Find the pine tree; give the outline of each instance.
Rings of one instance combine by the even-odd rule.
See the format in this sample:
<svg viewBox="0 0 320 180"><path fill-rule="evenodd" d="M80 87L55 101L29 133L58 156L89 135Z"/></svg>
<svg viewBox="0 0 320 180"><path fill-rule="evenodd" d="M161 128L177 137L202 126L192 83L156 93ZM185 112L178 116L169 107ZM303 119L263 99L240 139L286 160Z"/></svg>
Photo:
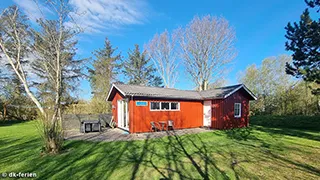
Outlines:
<svg viewBox="0 0 320 180"><path fill-rule="evenodd" d="M140 85L153 86L158 87L162 85L162 81L160 77L155 75L156 70L150 62L150 58L147 58L146 53L146 52L141 53L138 45L136 43L134 51L130 50L128 54L128 58L127 60L123 62L123 71L124 75L128 78L128 82L129 84Z"/></svg>
<svg viewBox="0 0 320 180"><path fill-rule="evenodd" d="M119 67L119 62L121 59L121 53L114 55L114 54L117 49L112 47L110 40L106 37L104 47L93 52L96 59L93 64L93 68L89 70L89 78L92 90L94 94L92 101L93 106L92 110L98 113L103 113L111 111L111 104L105 101L111 83L117 80L117 78Z"/></svg>
<svg viewBox="0 0 320 180"><path fill-rule="evenodd" d="M287 31L285 36L288 40L285 45L287 50L293 52L293 63L291 64L287 63L286 68L286 72L291 75L304 80L308 82L315 82L320 85L320 19L316 20L312 20L310 16L308 8L302 14L298 23L294 22L293 26L290 22L285 28ZM312 8L320 5L319 0L305 2ZM312 90L314 94L320 94L320 88Z"/></svg>
<svg viewBox="0 0 320 180"><path fill-rule="evenodd" d="M311 8L315 8L317 5L319 9L318 8L317 12L320 12L320 0L305 0L305 1L309 7L310 5Z"/></svg>

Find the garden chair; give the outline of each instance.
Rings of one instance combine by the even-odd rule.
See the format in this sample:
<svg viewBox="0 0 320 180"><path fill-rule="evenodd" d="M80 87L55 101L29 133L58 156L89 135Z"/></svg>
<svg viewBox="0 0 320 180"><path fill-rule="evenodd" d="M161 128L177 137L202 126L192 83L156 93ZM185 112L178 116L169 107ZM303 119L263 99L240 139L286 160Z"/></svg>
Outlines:
<svg viewBox="0 0 320 180"><path fill-rule="evenodd" d="M174 121L170 120L169 121L168 119L167 130L171 129L174 130Z"/></svg>
<svg viewBox="0 0 320 180"><path fill-rule="evenodd" d="M114 116L112 116L110 123L109 121L109 125L111 128L115 128L117 125L115 121L114 120Z"/></svg>
<svg viewBox="0 0 320 180"><path fill-rule="evenodd" d="M151 132L156 132L161 130L160 126L161 125L157 123L152 121L151 123L150 121L151 125Z"/></svg>

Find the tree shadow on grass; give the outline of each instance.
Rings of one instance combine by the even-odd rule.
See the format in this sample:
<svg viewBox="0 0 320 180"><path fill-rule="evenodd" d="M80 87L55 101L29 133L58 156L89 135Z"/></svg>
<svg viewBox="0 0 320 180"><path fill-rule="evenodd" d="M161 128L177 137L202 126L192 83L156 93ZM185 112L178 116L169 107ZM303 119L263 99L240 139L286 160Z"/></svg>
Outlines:
<svg viewBox="0 0 320 180"><path fill-rule="evenodd" d="M192 144L196 149L197 150L196 152L204 162L205 176L202 177L207 177L205 178L210 179L209 176L208 171L209 173L209 169L211 169L215 171L214 175L221 175L223 179L229 179L229 178L225 172L220 168L217 165L214 158L212 156L212 150L215 148L212 146L210 146L204 142L200 136L196 134L196 135L193 136L196 138L196 141L190 138L190 136L187 136L187 137ZM194 142L199 142L200 144L198 145ZM217 176L213 178L219 178L219 176Z"/></svg>
<svg viewBox="0 0 320 180"><path fill-rule="evenodd" d="M271 134L285 135L290 136L302 138L313 140L320 141L320 136L319 132L313 131L308 131L295 129L279 128L268 128L259 126L255 126L255 129L261 131ZM307 132L311 132L313 134L311 134Z"/></svg>
<svg viewBox="0 0 320 180"><path fill-rule="evenodd" d="M40 154L40 146L39 139L35 138L26 140L17 138L1 138L0 141L0 164L10 164L19 163L30 156L32 156L35 151Z"/></svg>
<svg viewBox="0 0 320 180"><path fill-rule="evenodd" d="M140 153L127 157L127 162L135 162L132 175L130 179L135 179L137 175L143 179L144 175L142 173L147 171L146 166L148 169L152 168L158 172L160 176L160 179L221 179L230 179L224 170L220 169L212 155L213 146L209 146L202 140L200 136L196 135L191 139L189 135L183 136L179 136L174 133L170 133L170 135L166 138L155 139L146 141L141 150ZM136 167L141 168L141 164L143 164L144 169L137 173L138 171Z"/></svg>
<svg viewBox="0 0 320 180"><path fill-rule="evenodd" d="M296 152L298 153L303 150L295 147L291 147L287 146L279 145L277 143L273 143L267 142L263 139L255 137L255 136L252 132L247 133L246 131L250 131L255 130L260 131L266 133L271 136L277 135L281 137L285 135L303 138L311 139L319 141L318 136L314 136L310 134L306 133L301 130L292 129L270 128L255 126L251 128L246 128L242 130L238 129L230 130L225 132L228 138L237 140L234 142L242 146L251 146L249 147L257 152L261 153L260 157L260 161L268 161L272 160L273 163L278 163L282 165L285 164L290 164L287 167L293 166L302 171L313 174L320 177L320 169L307 164L289 159L279 154L279 151L292 152ZM244 143L249 139L253 141L249 143ZM235 159L237 159L234 153L232 156ZM273 139L273 141L278 141L278 139ZM238 164L237 160L234 165ZM251 143L255 141L257 143ZM315 148L314 146L309 148Z"/></svg>
<svg viewBox="0 0 320 180"><path fill-rule="evenodd" d="M37 173L38 179L46 179L51 178L58 174L58 173L63 171L67 168L69 168L76 159L80 160L82 156L86 156L89 155L88 152L91 148L85 149L83 149L82 154L73 154L73 157L71 158L70 152L73 152L74 149L79 148L82 142L78 142L72 141L67 144L64 148L63 152L61 154L57 155L53 155L47 154L43 156L36 155L32 156L28 159L28 163L27 163L19 170L23 171L32 172ZM70 172L70 177L72 174L72 172ZM66 178L69 176L66 176L62 178ZM92 146L88 146L86 147L90 147Z"/></svg>
<svg viewBox="0 0 320 180"><path fill-rule="evenodd" d="M115 170L125 168L121 162L121 158L123 158L125 152L129 150L132 142L124 143L113 143L95 142L73 141L69 141L66 145L66 152L60 155L52 156L47 156L40 159L33 159L40 163L35 164L32 169L28 168L28 171L35 172L41 170L40 179L56 178L67 179L75 179L87 177L93 177L97 179L112 179ZM110 146L106 145L110 143ZM99 169L102 167L104 169Z"/></svg>
<svg viewBox="0 0 320 180"><path fill-rule="evenodd" d="M47 155L40 157L39 152L39 139L34 138L29 140L13 139L0 138L0 145L4 144L0 152L0 157L6 157L0 160L0 164L16 163L21 160L21 154L24 158L24 166L16 170L26 172L34 172L40 175L37 178L42 179L54 178L52 179L85 179L89 178L98 179L145 179L149 178L170 179L239 179L243 177L254 178L259 178L241 166L241 163L258 163L258 161L272 160L277 163L287 166L293 166L303 170L308 173L319 175L319 170L312 166L287 159L277 154L274 147L270 147L270 143L256 137L252 127L239 130L237 129L223 132L227 133L219 137L225 136L231 139L231 144L219 145L217 140L211 142L211 138L215 138L215 133L209 133L178 136L173 132L168 132L168 137L156 139L149 139L141 141L115 142L106 142L70 141L65 141L65 150L62 154L53 156ZM245 150L259 153L255 154L251 154ZM222 157L219 159L215 158L218 154ZM241 146L233 150L233 146ZM241 148L246 149L241 152Z"/></svg>
<svg viewBox="0 0 320 180"><path fill-rule="evenodd" d="M252 133L252 128L246 127L244 128L236 128L228 130L226 130L224 131L228 138L237 140L241 140L256 139L255 137L251 135Z"/></svg>
<svg viewBox="0 0 320 180"><path fill-rule="evenodd" d="M306 130L293 129L285 128L275 128L259 126L251 126L253 127L240 128L236 128L224 131L228 138L238 140L246 140L253 139L251 140L257 139L256 137L252 135L252 131L255 130L267 133L271 136L278 135L282 136L284 135L302 138L313 140L320 141L320 133L316 131Z"/></svg>
<svg viewBox="0 0 320 180"><path fill-rule="evenodd" d="M302 163L299 163L291 160L287 158L285 158L274 153L270 151L266 151L266 153L275 159L280 160L278 161L283 161L287 163L291 164L297 167L297 168L302 170L308 173L310 173L314 174L318 176L320 176L320 169L318 169L310 165Z"/></svg>
<svg viewBox="0 0 320 180"><path fill-rule="evenodd" d="M183 179L194 179L194 172L190 171L187 166L191 163L187 159L183 158L186 151L181 150L181 142L179 145L176 141L176 137L170 135L165 139L163 138L155 140L150 146L148 159L146 159L146 166L153 168L162 176L160 179L172 179L176 178ZM191 156L188 154L189 158ZM193 163L195 161L192 159Z"/></svg>

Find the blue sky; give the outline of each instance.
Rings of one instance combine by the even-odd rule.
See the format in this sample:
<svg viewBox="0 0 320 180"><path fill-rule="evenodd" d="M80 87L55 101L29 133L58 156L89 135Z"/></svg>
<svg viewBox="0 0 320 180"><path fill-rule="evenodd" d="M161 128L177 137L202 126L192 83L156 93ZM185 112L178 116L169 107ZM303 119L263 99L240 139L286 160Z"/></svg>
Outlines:
<svg viewBox="0 0 320 180"><path fill-rule="evenodd" d="M91 52L99 48L103 47L105 37L109 38L114 46L118 47L124 57L127 57L128 48L133 49L135 44L139 44L141 47L153 37L155 33L162 33L166 28L169 32L179 27L185 25L196 15L203 16L209 14L215 16L222 16L228 20L230 25L234 27L237 39L236 44L238 54L233 63L231 71L226 78L229 84L236 84L238 72L243 71L251 64L260 64L264 58L284 54L290 54L285 49L284 44L286 40L284 37L285 33L284 28L289 21L293 22L298 20L302 12L306 7L304 0L270 0L266 1L248 0L219 1L215 0L188 1L184 0L149 0L151 1L139 0L134 1L126 0L70 0L70 4L80 11L87 12L76 20L87 27L87 31L79 37L78 52L78 57L87 57L92 56ZM31 0L15 0L13 1L1 1L0 8L4 8L16 2L31 18L31 20L41 16L35 7ZM194 86L181 70L180 77L174 88L183 89L192 89ZM79 96L84 99L89 99L91 95L90 85L86 79L81 81ZM50 9L44 9L44 14L50 14Z"/></svg>

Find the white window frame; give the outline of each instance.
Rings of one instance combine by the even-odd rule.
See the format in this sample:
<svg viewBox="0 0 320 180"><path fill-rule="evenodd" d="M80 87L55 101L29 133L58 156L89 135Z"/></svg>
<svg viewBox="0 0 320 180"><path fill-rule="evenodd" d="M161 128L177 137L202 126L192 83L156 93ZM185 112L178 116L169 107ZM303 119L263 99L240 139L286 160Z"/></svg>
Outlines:
<svg viewBox="0 0 320 180"><path fill-rule="evenodd" d="M160 110L165 111L170 111L171 109L171 102L161 102L160 105ZM162 109L162 105L163 103L167 103L168 105L168 109Z"/></svg>
<svg viewBox="0 0 320 180"><path fill-rule="evenodd" d="M240 118L241 116L241 103L234 103L234 117L236 118ZM237 115L235 114L236 110L235 112L236 106L239 106L239 115Z"/></svg>
<svg viewBox="0 0 320 180"><path fill-rule="evenodd" d="M180 102L170 102L169 107L170 105L170 111L180 111ZM177 103L178 104L178 108L176 109L171 109L171 103Z"/></svg>
<svg viewBox="0 0 320 180"><path fill-rule="evenodd" d="M157 102L153 101L149 103L149 105L150 111L161 111L161 102ZM159 103L159 109L151 109L151 103Z"/></svg>
<svg viewBox="0 0 320 180"><path fill-rule="evenodd" d="M156 101L152 101L149 103L149 107L150 111L180 111L180 102L162 102L158 101L160 102ZM151 103L159 103L160 109L151 109ZM169 103L169 109L164 109L166 110L162 109L161 108L161 104L163 103ZM171 109L171 103L178 103L178 109Z"/></svg>

